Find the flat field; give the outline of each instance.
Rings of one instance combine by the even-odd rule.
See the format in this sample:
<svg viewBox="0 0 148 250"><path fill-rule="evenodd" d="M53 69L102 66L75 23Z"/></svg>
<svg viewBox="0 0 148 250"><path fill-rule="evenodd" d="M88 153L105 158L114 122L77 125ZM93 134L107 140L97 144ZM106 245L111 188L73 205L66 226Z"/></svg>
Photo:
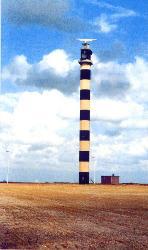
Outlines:
<svg viewBox="0 0 148 250"><path fill-rule="evenodd" d="M109 185L88 185L66 184L4 184L0 183L0 249L90 249L107 249L111 250L120 249L148 249L148 186L144 185L119 185L115 186Z"/></svg>

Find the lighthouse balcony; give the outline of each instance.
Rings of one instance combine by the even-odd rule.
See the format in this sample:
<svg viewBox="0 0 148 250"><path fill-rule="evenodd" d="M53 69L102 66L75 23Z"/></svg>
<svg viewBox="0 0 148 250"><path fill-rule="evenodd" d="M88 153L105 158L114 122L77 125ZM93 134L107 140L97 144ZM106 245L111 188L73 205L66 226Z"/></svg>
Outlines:
<svg viewBox="0 0 148 250"><path fill-rule="evenodd" d="M92 60L86 59L80 59L78 62L80 65L87 64L89 65L93 65Z"/></svg>

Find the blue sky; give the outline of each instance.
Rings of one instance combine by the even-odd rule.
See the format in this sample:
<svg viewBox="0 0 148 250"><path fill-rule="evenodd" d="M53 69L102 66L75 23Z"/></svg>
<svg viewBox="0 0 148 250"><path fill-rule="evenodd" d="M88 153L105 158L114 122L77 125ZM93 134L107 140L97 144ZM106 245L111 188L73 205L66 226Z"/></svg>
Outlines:
<svg viewBox="0 0 148 250"><path fill-rule="evenodd" d="M2 77L3 81L1 85L1 145L1 176L5 179L6 167L6 156L5 149L9 148L11 152L10 159L12 171L11 176L13 180L46 180L47 173L52 173L47 177L51 180L77 180L78 160L79 105L79 67L78 62L81 44L75 39L85 37L98 39L91 46L94 53L93 57L94 65L92 69L92 153L95 157L91 164L91 172L95 163L98 177L102 174L110 174L114 172L120 175L124 181L146 182L148 167L148 148L147 141L148 129L147 112L148 68L148 1L110 0L106 1L92 0L54 0L39 0L2 0ZM125 166L129 166L128 170L131 175L126 176ZM30 179L26 173L26 169L30 171ZM40 171L41 164L44 170L41 175ZM63 154L67 149L67 155Z"/></svg>
<svg viewBox="0 0 148 250"><path fill-rule="evenodd" d="M65 12L62 10L62 16L67 15L73 19L71 25L74 26L75 18L76 16L77 23L83 26L84 25L82 33L77 27L73 27L72 33L69 26L69 31L65 31L67 27L59 27L58 22L53 25L51 20L43 25L40 20L40 12L36 18L36 22L27 19L28 17L26 12L27 4L24 7L25 14L21 24L19 24L19 19L21 14L18 10L22 7L22 11L23 13L23 8L20 1L12 0L14 1L2 1L2 6L7 9L9 5L12 12L15 15L15 8L18 12L15 18L12 13L11 18L9 11L2 11L3 16L2 21L2 60L5 65L17 54L24 54L31 63L38 61L42 56L52 50L60 47L65 49L69 52L72 52L72 58L77 58L79 45L75 39L80 36L88 36L97 38L97 42L93 46L97 55L102 50L109 50L113 44L117 42L123 44L125 55L122 55L122 60L133 60L134 56L137 55L147 56L144 50L148 51L147 45L148 41L147 22L148 22L147 17L148 5L147 1L136 1L132 0L128 1L90 1L86 0L78 1L73 1L69 0L63 2L67 3L67 8ZM115 25L114 33L110 31L106 32L101 32L99 27L93 25L96 19L104 15L105 21L112 30L111 25ZM43 5L45 9L48 1L44 1L40 4L39 1L30 1L33 2L38 2L38 5ZM47 17L50 16L50 8ZM4 16L3 12L8 12ZM32 14L30 11L30 17Z"/></svg>

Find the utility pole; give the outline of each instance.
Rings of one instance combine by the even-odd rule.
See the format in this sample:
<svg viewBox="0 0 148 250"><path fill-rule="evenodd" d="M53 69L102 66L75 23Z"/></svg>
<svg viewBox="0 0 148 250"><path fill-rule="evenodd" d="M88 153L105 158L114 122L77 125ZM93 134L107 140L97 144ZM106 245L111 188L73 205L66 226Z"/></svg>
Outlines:
<svg viewBox="0 0 148 250"><path fill-rule="evenodd" d="M7 156L8 154L7 159L7 178L6 179L8 185L9 182L9 167L10 169L9 162L9 155L10 151L8 150L6 150L6 153L8 153Z"/></svg>
<svg viewBox="0 0 148 250"><path fill-rule="evenodd" d="M93 170L93 175L94 179L93 177L94 181L94 185L96 182L96 161L97 161L95 157L96 156L92 156L92 159L94 159Z"/></svg>

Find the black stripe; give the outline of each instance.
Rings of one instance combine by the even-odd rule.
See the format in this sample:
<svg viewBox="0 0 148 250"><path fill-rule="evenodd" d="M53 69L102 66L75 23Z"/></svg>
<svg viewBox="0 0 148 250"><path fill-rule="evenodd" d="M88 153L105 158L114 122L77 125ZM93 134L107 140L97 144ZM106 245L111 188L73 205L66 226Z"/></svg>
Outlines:
<svg viewBox="0 0 148 250"><path fill-rule="evenodd" d="M89 172L79 172L79 184L89 184Z"/></svg>
<svg viewBox="0 0 148 250"><path fill-rule="evenodd" d="M90 120L90 110L80 110L80 120Z"/></svg>
<svg viewBox="0 0 148 250"><path fill-rule="evenodd" d="M90 131L88 130L80 130L80 141L89 141L90 139Z"/></svg>
<svg viewBox="0 0 148 250"><path fill-rule="evenodd" d="M90 80L91 78L91 73L90 69L83 69L81 70L80 71L80 80L85 79L86 79Z"/></svg>
<svg viewBox="0 0 148 250"><path fill-rule="evenodd" d="M79 151L79 161L82 162L80 161L89 162L89 151Z"/></svg>
<svg viewBox="0 0 148 250"><path fill-rule="evenodd" d="M86 89L82 89L84 90L80 90L80 100L90 100L90 90Z"/></svg>

